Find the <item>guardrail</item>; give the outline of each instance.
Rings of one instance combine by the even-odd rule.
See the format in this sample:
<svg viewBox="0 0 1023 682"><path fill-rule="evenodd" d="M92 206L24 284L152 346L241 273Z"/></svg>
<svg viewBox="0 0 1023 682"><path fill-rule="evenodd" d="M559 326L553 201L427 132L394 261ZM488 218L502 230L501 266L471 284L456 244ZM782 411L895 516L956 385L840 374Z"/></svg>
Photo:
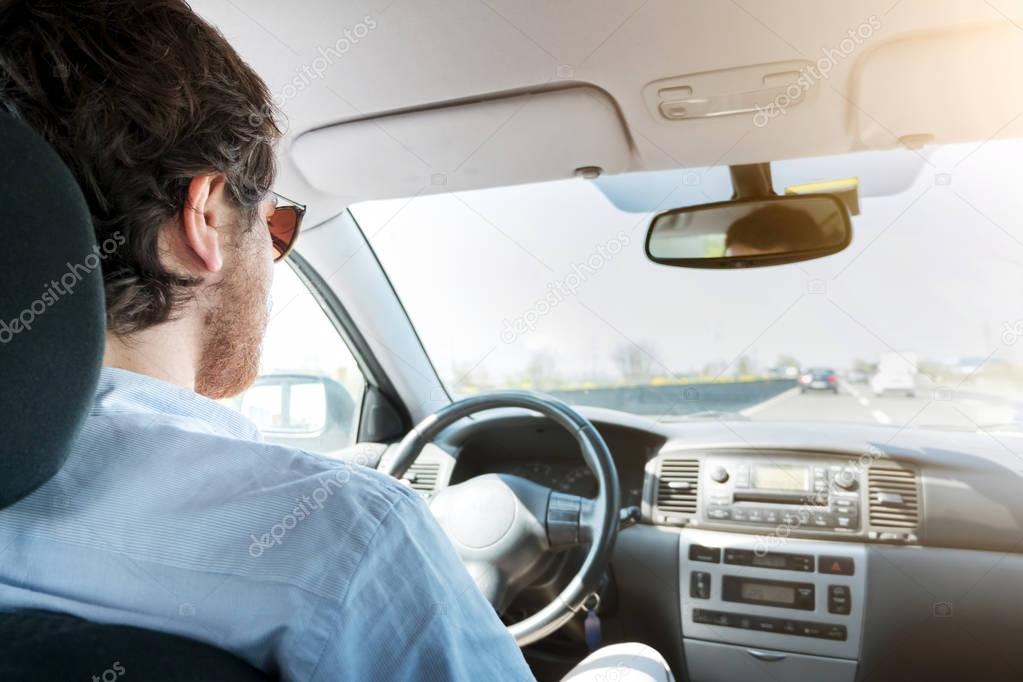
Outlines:
<svg viewBox="0 0 1023 682"><path fill-rule="evenodd" d="M547 393L572 404L614 409L638 414L676 416L708 411L737 412L767 400L798 385L795 379L767 379L762 380L735 382L715 382L657 386L651 385L544 391Z"/></svg>

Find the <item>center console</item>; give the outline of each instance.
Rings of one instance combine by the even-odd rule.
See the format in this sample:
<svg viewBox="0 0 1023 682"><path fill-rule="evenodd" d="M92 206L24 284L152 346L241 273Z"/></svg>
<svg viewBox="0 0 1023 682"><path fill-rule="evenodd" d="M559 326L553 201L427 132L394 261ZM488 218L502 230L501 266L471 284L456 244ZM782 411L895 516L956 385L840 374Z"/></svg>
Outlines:
<svg viewBox="0 0 1023 682"><path fill-rule="evenodd" d="M693 680L703 681L744 679L752 674L767 679L811 679L817 682L853 681L861 642L866 580L866 551L859 543L778 538L769 549L757 535L685 529L680 533L682 616L686 662ZM794 487L813 480L812 468L805 475L793 472ZM777 490L785 481L771 480L771 490ZM750 472L751 483L756 483L756 473ZM735 490L757 489L736 486Z"/></svg>

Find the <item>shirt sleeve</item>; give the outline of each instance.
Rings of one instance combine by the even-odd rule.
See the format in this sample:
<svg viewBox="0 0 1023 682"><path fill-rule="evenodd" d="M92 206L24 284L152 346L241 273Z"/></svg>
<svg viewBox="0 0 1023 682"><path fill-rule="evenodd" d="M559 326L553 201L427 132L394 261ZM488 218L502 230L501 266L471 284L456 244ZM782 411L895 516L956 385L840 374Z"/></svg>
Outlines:
<svg viewBox="0 0 1023 682"><path fill-rule="evenodd" d="M531 681L535 680L515 642L479 590L425 504L411 491L402 495L381 522L347 590L339 612L335 638L328 642L312 679L317 680L416 680L427 682L460 680Z"/></svg>

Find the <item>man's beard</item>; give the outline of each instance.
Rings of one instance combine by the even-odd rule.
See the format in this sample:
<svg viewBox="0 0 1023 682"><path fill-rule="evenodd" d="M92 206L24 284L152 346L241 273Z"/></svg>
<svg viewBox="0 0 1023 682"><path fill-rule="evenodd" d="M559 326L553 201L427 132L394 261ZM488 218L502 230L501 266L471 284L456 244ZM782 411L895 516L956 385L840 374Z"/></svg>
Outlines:
<svg viewBox="0 0 1023 682"><path fill-rule="evenodd" d="M215 290L219 300L207 315L205 322L205 335L196 375L196 392L212 399L221 399L235 396L249 388L258 376L262 343L268 320L268 282L258 277L241 262L225 273L221 285Z"/></svg>

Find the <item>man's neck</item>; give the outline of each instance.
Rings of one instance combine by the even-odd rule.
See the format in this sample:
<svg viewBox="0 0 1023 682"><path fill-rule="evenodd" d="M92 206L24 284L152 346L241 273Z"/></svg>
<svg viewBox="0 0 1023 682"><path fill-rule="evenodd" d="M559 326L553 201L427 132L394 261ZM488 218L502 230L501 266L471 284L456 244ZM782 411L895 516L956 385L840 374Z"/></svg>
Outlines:
<svg viewBox="0 0 1023 682"><path fill-rule="evenodd" d="M191 326L185 318L156 326L125 338L107 333L103 366L131 371L194 390L198 355L196 338L191 332Z"/></svg>

